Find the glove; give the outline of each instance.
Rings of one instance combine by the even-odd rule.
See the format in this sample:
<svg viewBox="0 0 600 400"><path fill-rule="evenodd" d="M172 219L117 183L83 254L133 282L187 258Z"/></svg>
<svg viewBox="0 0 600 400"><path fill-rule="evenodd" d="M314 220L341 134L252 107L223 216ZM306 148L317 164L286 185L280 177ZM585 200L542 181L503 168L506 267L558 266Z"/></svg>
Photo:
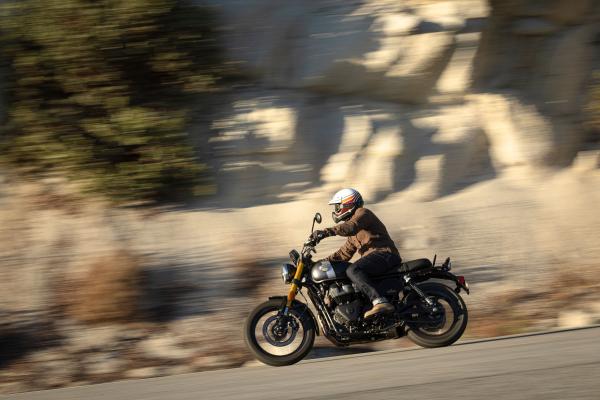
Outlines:
<svg viewBox="0 0 600 400"><path fill-rule="evenodd" d="M327 237L332 236L332 233L328 230L315 230L311 235L311 240L317 243Z"/></svg>

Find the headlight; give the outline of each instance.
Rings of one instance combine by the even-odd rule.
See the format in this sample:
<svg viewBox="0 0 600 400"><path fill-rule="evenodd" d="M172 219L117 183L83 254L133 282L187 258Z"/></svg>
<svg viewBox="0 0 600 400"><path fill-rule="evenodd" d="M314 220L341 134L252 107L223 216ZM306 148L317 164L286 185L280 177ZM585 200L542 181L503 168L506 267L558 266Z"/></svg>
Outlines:
<svg viewBox="0 0 600 400"><path fill-rule="evenodd" d="M281 272L284 283L287 284L291 283L296 271L296 269L293 265L289 264L284 264L282 267L282 272Z"/></svg>

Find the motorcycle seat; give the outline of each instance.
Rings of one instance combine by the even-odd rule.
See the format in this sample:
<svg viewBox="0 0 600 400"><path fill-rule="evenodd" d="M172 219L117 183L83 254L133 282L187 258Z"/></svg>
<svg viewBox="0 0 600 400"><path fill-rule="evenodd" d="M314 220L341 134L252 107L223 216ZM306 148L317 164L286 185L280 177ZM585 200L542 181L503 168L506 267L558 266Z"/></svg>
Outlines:
<svg viewBox="0 0 600 400"><path fill-rule="evenodd" d="M380 281L388 279L396 279L403 275L420 271L423 271L432 268L433 266L430 260L426 259L418 259L401 263L383 275L375 276L373 278L374 281Z"/></svg>
<svg viewBox="0 0 600 400"><path fill-rule="evenodd" d="M400 265L396 267L396 271L400 273L404 274L412 272L415 272L427 269L432 268L432 262L428 259L424 258L422 259L418 259L401 263Z"/></svg>
<svg viewBox="0 0 600 400"><path fill-rule="evenodd" d="M408 273L421 271L429 269L433 266L430 260L423 258L424 259L419 259L403 262L384 274L372 277L373 280L378 281L396 277L398 277L398 274L404 275ZM331 263L334 273L335 278L328 278L331 279L347 279L346 269L352 264L348 262L336 261ZM324 276L322 280L328 280Z"/></svg>

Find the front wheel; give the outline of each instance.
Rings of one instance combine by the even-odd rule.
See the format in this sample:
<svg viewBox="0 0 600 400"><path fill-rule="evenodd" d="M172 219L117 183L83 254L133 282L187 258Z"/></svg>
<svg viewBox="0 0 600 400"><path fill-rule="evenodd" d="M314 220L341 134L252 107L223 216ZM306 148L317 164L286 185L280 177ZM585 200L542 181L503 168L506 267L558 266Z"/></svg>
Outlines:
<svg viewBox="0 0 600 400"><path fill-rule="evenodd" d="M468 315L467 308L462 298L447 286L439 283L425 283L418 286L428 297L432 297L437 303L440 313L433 318L431 324L407 324L407 335L409 339L418 345L423 347L430 348L448 346L458 340L463 334L468 322Z"/></svg>
<svg viewBox="0 0 600 400"><path fill-rule="evenodd" d="M277 366L291 365L303 359L312 349L315 337L315 326L306 305L295 301L296 306L290 309L287 317L278 315L282 305L282 299L273 299L258 305L248 316L244 329L244 335L247 346L255 357L260 361L268 365Z"/></svg>

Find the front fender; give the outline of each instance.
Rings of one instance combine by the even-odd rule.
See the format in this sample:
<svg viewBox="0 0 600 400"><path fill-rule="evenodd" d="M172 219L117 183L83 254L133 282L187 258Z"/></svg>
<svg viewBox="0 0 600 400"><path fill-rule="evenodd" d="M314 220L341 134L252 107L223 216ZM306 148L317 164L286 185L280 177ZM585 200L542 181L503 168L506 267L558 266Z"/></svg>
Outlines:
<svg viewBox="0 0 600 400"><path fill-rule="evenodd" d="M301 302L295 299L292 303L292 308L298 311L309 318L311 318L316 331L317 335L320 335L320 328L318 323L312 311L306 304ZM282 308L286 306L287 300L287 296L271 296L268 300L281 300Z"/></svg>

